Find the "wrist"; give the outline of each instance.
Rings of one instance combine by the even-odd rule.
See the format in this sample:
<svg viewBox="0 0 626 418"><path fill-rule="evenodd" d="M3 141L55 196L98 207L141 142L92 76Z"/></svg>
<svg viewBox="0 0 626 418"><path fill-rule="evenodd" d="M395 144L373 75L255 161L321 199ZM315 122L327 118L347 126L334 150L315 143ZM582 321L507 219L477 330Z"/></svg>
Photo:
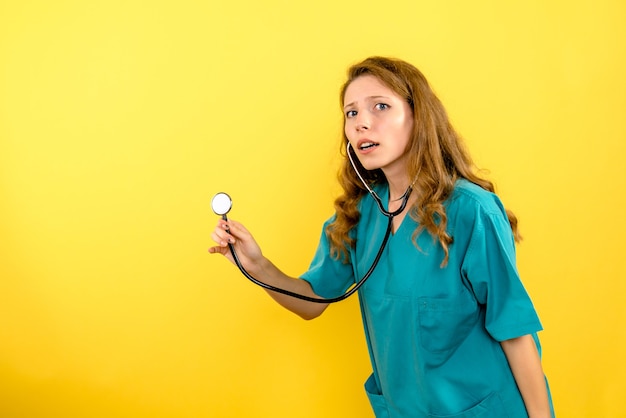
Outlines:
<svg viewBox="0 0 626 418"><path fill-rule="evenodd" d="M262 256L260 259L254 261L247 270L248 270L250 274L254 277L258 279L265 276L270 264L266 258Z"/></svg>

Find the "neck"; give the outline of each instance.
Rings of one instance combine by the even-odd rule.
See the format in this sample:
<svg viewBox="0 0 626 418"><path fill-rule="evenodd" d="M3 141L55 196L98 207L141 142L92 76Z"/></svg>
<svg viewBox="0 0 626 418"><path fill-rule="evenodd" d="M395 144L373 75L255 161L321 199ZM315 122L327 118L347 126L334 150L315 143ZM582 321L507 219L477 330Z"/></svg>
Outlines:
<svg viewBox="0 0 626 418"><path fill-rule="evenodd" d="M410 181L408 179L405 175L400 176L390 177L386 176L389 187L389 195L390 201L401 199L411 185Z"/></svg>
<svg viewBox="0 0 626 418"><path fill-rule="evenodd" d="M397 164L390 167L386 167L382 169L389 186L389 194L390 202L399 199L401 199L409 187L413 187L421 170L419 170L415 178L410 178L407 168L405 164ZM410 202L414 201L417 195L414 189L410 198Z"/></svg>
<svg viewBox="0 0 626 418"><path fill-rule="evenodd" d="M381 169L382 170L389 185L390 201L400 199L404 194L409 186L411 186L411 181L408 176L408 172L406 168L406 164L400 164L398 161L396 164L392 164Z"/></svg>
<svg viewBox="0 0 626 418"><path fill-rule="evenodd" d="M389 202L399 201L403 199L407 193L410 186L406 186L408 187L404 189L394 190L390 187L389 198Z"/></svg>

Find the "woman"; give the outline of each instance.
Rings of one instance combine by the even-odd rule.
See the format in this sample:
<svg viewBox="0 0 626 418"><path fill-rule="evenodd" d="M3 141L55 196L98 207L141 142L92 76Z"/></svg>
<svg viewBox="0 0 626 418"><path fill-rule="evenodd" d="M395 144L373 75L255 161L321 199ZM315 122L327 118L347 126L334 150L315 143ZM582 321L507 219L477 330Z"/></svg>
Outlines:
<svg viewBox="0 0 626 418"><path fill-rule="evenodd" d="M403 61L373 56L350 68L340 98L345 120L341 150L345 158L338 177L344 193L335 201L336 214L325 223L318 249L308 271L298 278L288 277L266 259L250 233L238 222L221 220L211 236L218 245L208 251L222 254L234 261L227 248L230 242L238 251L241 262L253 276L266 283L312 297L336 297L362 277L372 264L387 228L387 218L381 215L374 199L367 192L372 188L389 212L399 212L392 220L392 235L375 271L358 292L373 372L364 386L377 417L553 417L550 393L541 367L539 342L535 334L542 329L534 307L521 282L516 268L514 238L518 238L516 217L504 209L490 182L477 176L472 161L450 123L445 110L418 69ZM308 320L319 316L327 306L268 291L279 304Z"/></svg>

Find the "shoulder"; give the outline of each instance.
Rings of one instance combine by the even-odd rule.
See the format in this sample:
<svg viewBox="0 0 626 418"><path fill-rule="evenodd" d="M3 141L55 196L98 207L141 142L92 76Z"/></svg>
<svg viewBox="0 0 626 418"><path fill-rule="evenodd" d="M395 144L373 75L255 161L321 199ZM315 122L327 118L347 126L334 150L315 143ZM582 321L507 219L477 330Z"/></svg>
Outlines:
<svg viewBox="0 0 626 418"><path fill-rule="evenodd" d="M471 231L485 230L485 228L497 230L501 234L511 234L510 226L507 213L503 204L498 196L494 193L488 191L475 184L463 179L457 182L453 191L446 203L446 213L448 220L448 227L450 232L456 239L460 239L464 236L468 239L474 233Z"/></svg>
<svg viewBox="0 0 626 418"><path fill-rule="evenodd" d="M465 179L459 179L456 183L452 192L446 203L447 211L453 211L465 214L472 214L480 213L492 215L501 215L506 213L504 206L497 195Z"/></svg>

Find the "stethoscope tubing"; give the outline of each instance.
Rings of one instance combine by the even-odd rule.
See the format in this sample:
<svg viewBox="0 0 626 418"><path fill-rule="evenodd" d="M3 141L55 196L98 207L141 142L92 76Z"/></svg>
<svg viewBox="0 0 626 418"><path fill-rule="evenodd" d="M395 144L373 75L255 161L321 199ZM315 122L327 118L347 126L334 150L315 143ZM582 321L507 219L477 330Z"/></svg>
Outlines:
<svg viewBox="0 0 626 418"><path fill-rule="evenodd" d="M299 299L311 302L328 304L329 303L335 303L346 299L359 290L359 289L367 280L371 276L383 253L391 233L393 220L393 216L389 216L387 229L379 250L371 266L362 279L357 282L352 288L340 296L332 298L317 298L304 295L284 289L262 282L255 278L245 269L240 261L233 244L229 243L228 246L235 263L243 275L255 284L267 290L279 293ZM226 215L222 215L223 219L227 220Z"/></svg>
<svg viewBox="0 0 626 418"><path fill-rule="evenodd" d="M253 277L243 266L236 252L233 244L229 243L228 246L235 263L243 275L255 284L267 290L279 293L306 301L325 304L338 302L344 300L359 290L371 275L377 266L384 251L392 231L394 217L400 214L406 207L410 195L412 191L412 185L408 187L402 197L402 204L396 211L390 212L384 207L380 198L373 189L370 188L359 172L353 160L350 150L350 143L348 142L346 149L348 157L356 173L363 184L376 203L381 213L388 218L388 223L384 238L378 251L370 267L364 276L351 288L340 296L332 298L318 298L300 294L265 283ZM226 221L228 220L225 212L221 218Z"/></svg>
<svg viewBox="0 0 626 418"><path fill-rule="evenodd" d="M229 243L228 246L235 263L243 275L255 284L267 290L283 294L306 301L317 303L325 303L325 304L338 302L344 300L359 290L371 275L377 266L389 240L393 226L393 218L404 210L407 204L409 196L411 192L410 186L405 193L400 208L393 212L385 210L380 199L373 190L369 190L380 210L388 219L388 223L384 238L371 266L363 277L350 289L340 296L332 298L317 298L304 295L284 289L265 283L253 277L243 266L238 256L233 244ZM228 219L225 213L221 218L227 222Z"/></svg>

